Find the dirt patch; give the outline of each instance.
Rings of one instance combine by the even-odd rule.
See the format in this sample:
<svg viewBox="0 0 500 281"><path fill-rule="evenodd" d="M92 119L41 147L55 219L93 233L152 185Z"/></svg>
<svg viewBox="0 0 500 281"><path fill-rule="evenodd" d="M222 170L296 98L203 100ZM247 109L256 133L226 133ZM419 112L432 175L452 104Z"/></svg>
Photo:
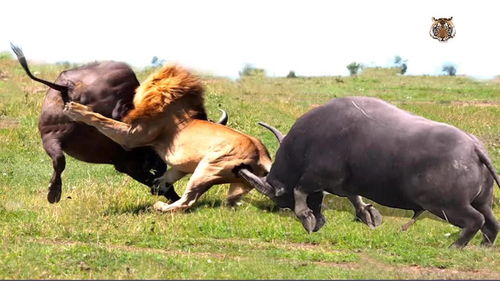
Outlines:
<svg viewBox="0 0 500 281"><path fill-rule="evenodd" d="M483 107L500 106L500 101L456 101L452 102L452 105L463 106L474 106Z"/></svg>
<svg viewBox="0 0 500 281"><path fill-rule="evenodd" d="M111 244L93 243L86 243L78 241L59 240L39 239L35 239L31 241L34 242L49 245L74 246L95 246L113 250L114 249L122 250L130 252L149 253L161 254L174 255L180 255L187 256L196 255L197 257L210 258L215 258L222 259L226 257L226 255L214 253L202 252L187 252L175 250L160 249L152 248L147 248L134 246L120 245Z"/></svg>
<svg viewBox="0 0 500 281"><path fill-rule="evenodd" d="M406 279L468 279L477 280L481 279L500 280L500 273L484 269L470 270L462 270L446 268L432 267L425 267L417 265L391 265L375 259L365 254L360 254L361 260L358 262L333 262L311 261L299 261L287 259L276 259L276 261L291 263L299 263L303 265L314 265L328 267L335 267L350 270L360 270L375 273L395 272L399 278ZM96 243L86 243L78 241L42 239L33 239L30 241L47 245L76 246L84 245L89 246L96 246L112 250L123 250L123 251L173 255L178 256L194 256L209 259L215 259L222 260L227 258L239 260L248 260L249 257L216 253L202 252L190 252L175 250L148 248L133 246ZM281 248L308 249L317 249L321 247L320 245L301 243L275 243L252 240L226 239L221 239L221 241L243 244L252 244L258 247L260 244L277 246Z"/></svg>
<svg viewBox="0 0 500 281"><path fill-rule="evenodd" d="M470 106L485 107L500 106L500 101L490 101L471 100L467 101L395 101L390 103L399 104L439 104L444 105L463 106Z"/></svg>
<svg viewBox="0 0 500 281"><path fill-rule="evenodd" d="M495 280L500 279L500 273L491 271L485 269L469 270L460 270L447 268L431 267L425 267L417 265L391 265L377 260L361 253L361 260L358 262L335 262L309 261L306 263L328 267L336 267L351 270L361 270L372 271L372 267L375 271L386 272L400 272L400 278L407 279L493 279ZM270 247L274 247L287 250L324 250L329 252L344 253L348 251L330 249L328 245L320 244L284 242L277 243L260 241L253 239L220 239L221 242L226 242L242 245L251 245L252 247L264 249ZM281 261L291 261L284 259L278 259Z"/></svg>
<svg viewBox="0 0 500 281"><path fill-rule="evenodd" d="M22 86L23 93L34 94L41 94L46 92L47 91L47 87L43 86L35 85L26 85Z"/></svg>
<svg viewBox="0 0 500 281"><path fill-rule="evenodd" d="M3 71L0 70L0 80L4 81L8 80L8 76L9 77L7 72Z"/></svg>
<svg viewBox="0 0 500 281"><path fill-rule="evenodd" d="M261 248L275 247L277 248L289 250L289 249L304 250L316 250L320 249L324 246L319 244L306 243L282 242L278 243L262 241L255 239L215 239L221 242L228 243L227 242L239 245L251 245L252 247Z"/></svg>
<svg viewBox="0 0 500 281"><path fill-rule="evenodd" d="M397 272L400 274L399 278L408 279L469 279L476 280L483 279L498 280L500 277L500 273L490 271L485 269L471 270L462 270L434 267L424 267L417 265L392 265L384 263L366 255L363 255L360 262L362 264L366 267L370 267L383 272L389 272L387 271Z"/></svg>
<svg viewBox="0 0 500 281"><path fill-rule="evenodd" d="M0 116L0 129L8 129L17 128L21 125L20 124L19 120L16 120L16 119L3 116Z"/></svg>

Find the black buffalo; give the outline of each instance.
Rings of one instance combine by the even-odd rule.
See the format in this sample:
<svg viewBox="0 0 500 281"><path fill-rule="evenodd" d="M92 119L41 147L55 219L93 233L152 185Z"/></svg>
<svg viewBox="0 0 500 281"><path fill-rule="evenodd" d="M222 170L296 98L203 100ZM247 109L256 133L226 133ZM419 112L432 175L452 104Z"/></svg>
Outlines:
<svg viewBox="0 0 500 281"><path fill-rule="evenodd" d="M500 187L500 181L483 145L477 138L450 125L429 120L402 110L379 99L366 97L349 97L336 99L310 111L298 119L282 142L276 156L275 162L266 178L258 178L244 168L240 171L258 190L276 200L280 206L291 207L308 232L324 225L324 218L320 211L324 191L341 196L361 195L385 206L415 211L413 220L426 210L462 229L461 235L452 246L464 247L480 229L483 234L482 245L493 245L500 227L492 212L493 190L493 179Z"/></svg>
<svg viewBox="0 0 500 281"><path fill-rule="evenodd" d="M50 87L45 97L38 125L44 148L52 160L54 171L49 185L48 202L53 203L60 201L62 185L61 175L65 167L65 153L79 160L92 163L112 164L118 172L125 173L141 183L150 187L153 194L163 195L174 202L180 198L171 186L157 186L156 181L166 170L167 166L151 147L143 147L127 150L99 132L94 127L72 121L63 112L64 104L68 101L74 101L91 107L96 112L116 120L121 120L133 106L133 98L139 83L132 69L125 63L111 61L94 63L62 72L54 83L33 76L29 69L23 53L18 47L11 45L12 48L29 77ZM223 116L218 123L227 124L227 114L223 111Z"/></svg>

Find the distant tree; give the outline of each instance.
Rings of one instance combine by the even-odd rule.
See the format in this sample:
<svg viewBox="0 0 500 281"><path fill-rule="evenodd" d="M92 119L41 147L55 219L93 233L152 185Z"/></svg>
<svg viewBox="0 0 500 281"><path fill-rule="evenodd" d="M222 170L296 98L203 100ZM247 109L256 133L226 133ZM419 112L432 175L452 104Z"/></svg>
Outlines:
<svg viewBox="0 0 500 281"><path fill-rule="evenodd" d="M297 78L297 77L294 71L292 70L291 70L286 77L289 78Z"/></svg>
<svg viewBox="0 0 500 281"><path fill-rule="evenodd" d="M258 77L264 77L265 75L265 70L260 68L257 68L247 63L239 73L240 77L247 77L251 76Z"/></svg>
<svg viewBox="0 0 500 281"><path fill-rule="evenodd" d="M356 75L359 71L360 70L362 69L362 65L358 63L354 62L352 62L346 66L349 71L351 76L352 76Z"/></svg>
<svg viewBox="0 0 500 281"><path fill-rule="evenodd" d="M163 59L158 58L157 56L153 56L153 58L151 60L151 66L154 67L161 67L165 62L165 60Z"/></svg>
<svg viewBox="0 0 500 281"><path fill-rule="evenodd" d="M399 72L404 75L406 73L407 69L407 65L408 64L404 63L400 66L401 71Z"/></svg>
<svg viewBox="0 0 500 281"><path fill-rule="evenodd" d="M405 74L407 70L407 60L403 60L400 56L395 56L394 60L394 64L398 67L400 68L400 72L401 74Z"/></svg>
<svg viewBox="0 0 500 281"><path fill-rule="evenodd" d="M442 71L446 73L449 76L455 76L456 74L456 67L454 65L450 64L447 64L443 65Z"/></svg>

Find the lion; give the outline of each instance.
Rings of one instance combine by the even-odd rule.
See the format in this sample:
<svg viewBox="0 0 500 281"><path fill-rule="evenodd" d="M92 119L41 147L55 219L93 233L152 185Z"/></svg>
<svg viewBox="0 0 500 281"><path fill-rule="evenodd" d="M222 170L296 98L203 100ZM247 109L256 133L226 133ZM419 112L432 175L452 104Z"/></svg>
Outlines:
<svg viewBox="0 0 500 281"><path fill-rule="evenodd" d="M121 121L113 120L93 111L90 107L74 102L66 103L64 113L74 120L93 126L117 143L128 149L150 145L170 167L160 179L161 184L172 184L188 174L192 174L189 180L185 191L180 199L170 204L159 201L153 205L154 209L164 212L184 210L190 207L213 185L230 183L227 199L229 205L234 205L254 187L239 175L241 170L252 171L255 175L264 176L269 173L272 161L268 151L259 139L222 125L206 121L206 112L204 104L204 88L199 78L181 66L173 64L165 66L149 76L136 90L133 102L135 107Z"/></svg>

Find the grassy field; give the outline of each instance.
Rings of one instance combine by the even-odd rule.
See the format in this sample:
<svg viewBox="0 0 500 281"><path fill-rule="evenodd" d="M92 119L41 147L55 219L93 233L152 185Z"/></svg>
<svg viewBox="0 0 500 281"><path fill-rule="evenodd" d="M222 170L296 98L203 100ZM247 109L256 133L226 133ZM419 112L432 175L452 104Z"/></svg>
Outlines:
<svg viewBox="0 0 500 281"><path fill-rule="evenodd" d="M60 203L52 205L46 201L47 186L52 172L51 161L43 150L36 126L46 88L29 80L15 61L4 59L0 61L0 279L85 279L89 278L146 279L355 279L423 278L500 279L500 247L484 248L478 246L481 238L479 233L464 250L447 249L458 236L458 228L427 214L405 233L399 229L411 217L411 212L376 206L384 216L384 223L374 231L354 220L353 209L347 200L332 195L325 198L324 207L328 223L320 232L308 235L291 212L279 210L267 199L255 191L251 192L236 209L225 205L225 195L228 187L224 185L213 187L189 212L171 214L157 213L149 207L161 198L149 195L148 188L117 172L110 165L92 165L69 158L63 178L63 198ZM275 137L255 123L263 120L286 132L298 117L315 106L335 97L358 95L380 97L410 111L428 118L449 123L478 136L485 142L496 168L500 171L500 83L474 81L464 77L397 76L392 69L367 69L357 77L275 78L247 78L237 81L214 77L205 77L207 107L212 118L217 119L219 106L227 110L230 116L229 126L262 139L273 156L277 148ZM62 69L52 65L33 65L33 70L52 81ZM500 189L495 187L495 215L500 218ZM182 193L186 183L185 179L176 184L176 190ZM146 72L139 72L140 80L147 76Z"/></svg>

